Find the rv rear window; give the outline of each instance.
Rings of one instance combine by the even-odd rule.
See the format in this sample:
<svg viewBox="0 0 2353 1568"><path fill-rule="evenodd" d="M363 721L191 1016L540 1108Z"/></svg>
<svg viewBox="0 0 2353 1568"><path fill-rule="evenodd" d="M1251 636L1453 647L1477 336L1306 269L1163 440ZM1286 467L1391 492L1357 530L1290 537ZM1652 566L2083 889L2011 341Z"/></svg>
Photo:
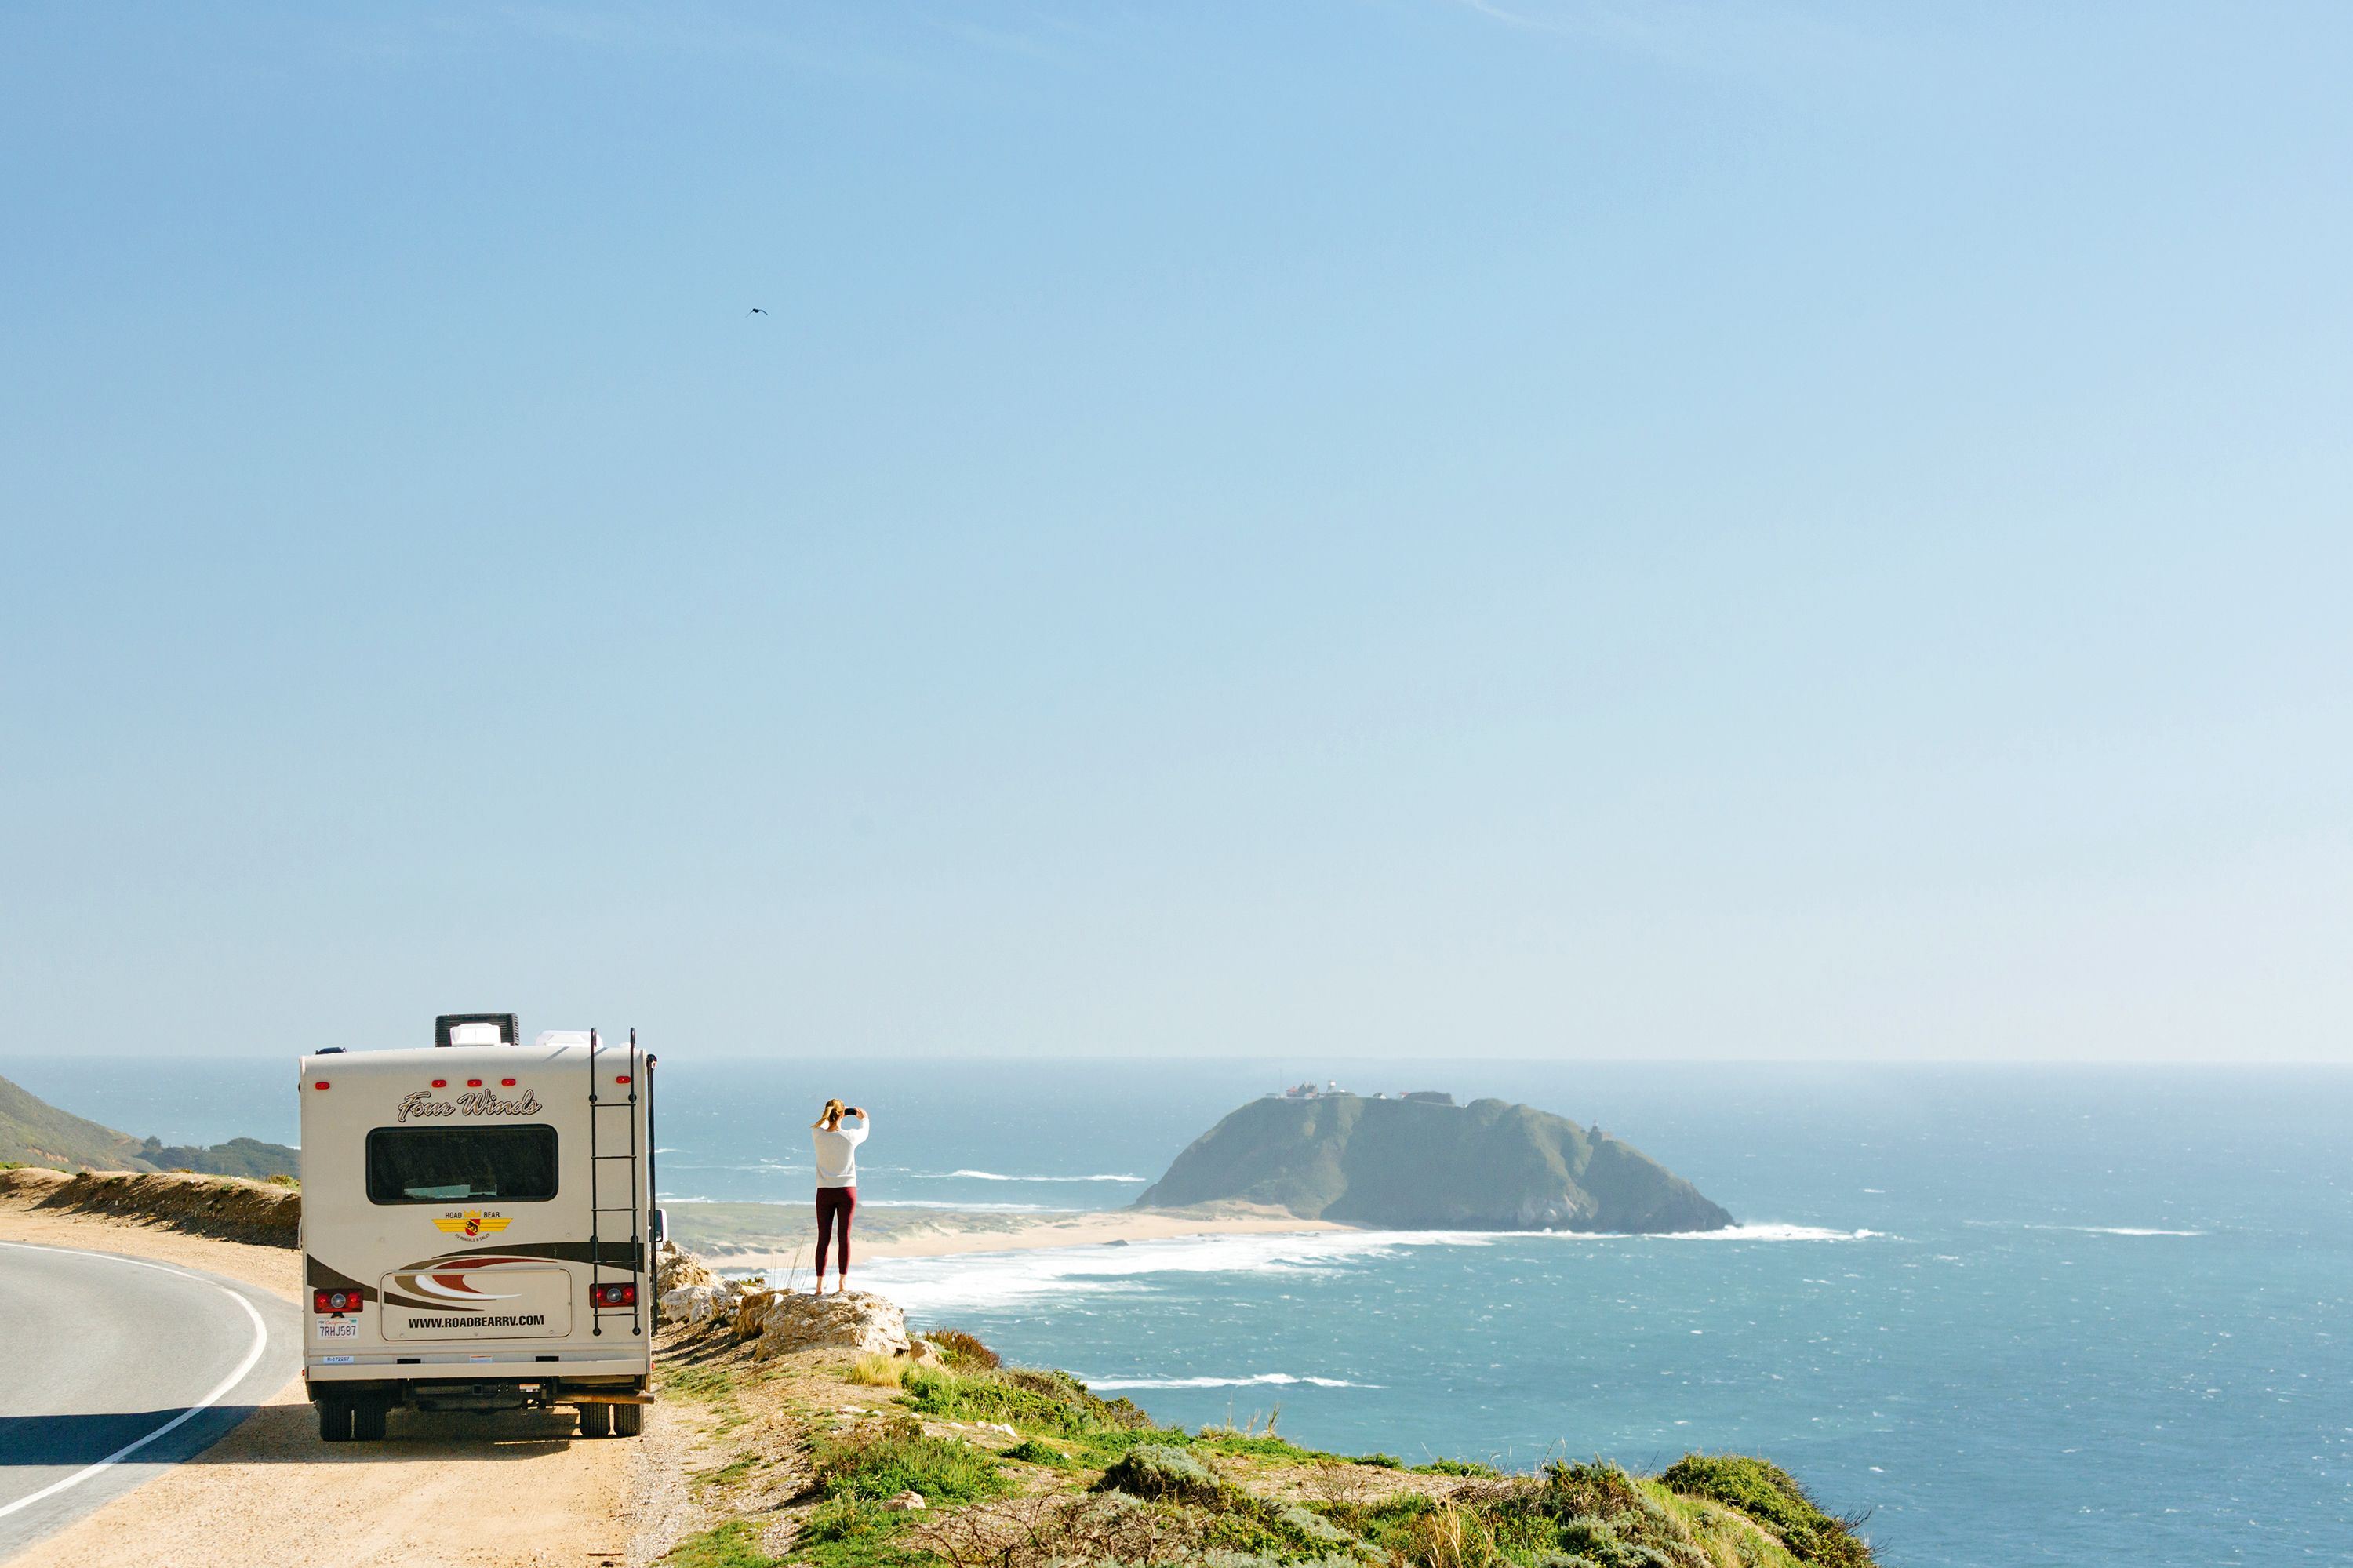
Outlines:
<svg viewBox="0 0 2353 1568"><path fill-rule="evenodd" d="M367 1138L367 1184L369 1200L377 1204L429 1203L492 1199L513 1202L551 1200L557 1192L557 1136L554 1128L543 1124L475 1128L377 1128Z"/></svg>

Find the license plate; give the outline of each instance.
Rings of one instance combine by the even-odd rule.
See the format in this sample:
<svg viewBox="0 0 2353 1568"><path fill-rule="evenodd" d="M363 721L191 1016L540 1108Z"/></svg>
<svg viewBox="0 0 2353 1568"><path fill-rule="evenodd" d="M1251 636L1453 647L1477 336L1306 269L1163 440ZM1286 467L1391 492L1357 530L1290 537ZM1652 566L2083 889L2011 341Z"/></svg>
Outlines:
<svg viewBox="0 0 2353 1568"><path fill-rule="evenodd" d="M358 1324L350 1320L329 1320L317 1323L317 1338L322 1340L354 1340L358 1337Z"/></svg>

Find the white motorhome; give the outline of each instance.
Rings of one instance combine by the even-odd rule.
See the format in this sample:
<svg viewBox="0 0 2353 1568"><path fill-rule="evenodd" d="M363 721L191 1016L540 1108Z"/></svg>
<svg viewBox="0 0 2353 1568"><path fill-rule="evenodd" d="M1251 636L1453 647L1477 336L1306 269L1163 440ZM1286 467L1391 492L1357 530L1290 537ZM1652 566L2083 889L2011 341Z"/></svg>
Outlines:
<svg viewBox="0 0 2353 1568"><path fill-rule="evenodd" d="M437 1018L434 1047L360 1052L328 1049L300 1059L302 1241L308 1301L303 1374L326 1441L382 1439L388 1409L480 1411L575 1405L583 1436L638 1436L649 1396L655 1290L651 1263L663 1219L653 1204L653 1066L631 1031L626 1045L605 1043L596 1032L545 1033L522 1046L514 1014L458 1014Z"/></svg>

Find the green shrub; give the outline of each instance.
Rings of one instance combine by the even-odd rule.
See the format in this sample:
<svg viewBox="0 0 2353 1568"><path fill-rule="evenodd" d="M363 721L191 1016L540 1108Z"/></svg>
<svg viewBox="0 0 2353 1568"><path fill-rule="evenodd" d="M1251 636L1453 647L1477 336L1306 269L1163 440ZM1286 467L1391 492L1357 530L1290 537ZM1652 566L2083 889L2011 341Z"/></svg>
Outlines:
<svg viewBox="0 0 2353 1568"><path fill-rule="evenodd" d="M925 1332L919 1336L937 1348L951 1368L960 1371L986 1371L997 1369L1001 1364L1001 1358L976 1337L967 1332L953 1329L941 1329Z"/></svg>
<svg viewBox="0 0 2353 1568"><path fill-rule="evenodd" d="M1182 1449L1162 1445L1145 1445L1133 1448L1107 1467L1093 1489L1100 1491L1118 1490L1146 1500L1166 1500L1214 1509L1223 1506L1230 1489L1197 1457Z"/></svg>
<svg viewBox="0 0 2353 1568"><path fill-rule="evenodd" d="M1709 1554L1696 1542L1683 1521L1618 1466L1599 1462L1547 1465L1542 1478L1524 1479L1489 1492L1480 1501L1502 1544L1508 1550L1584 1557L1601 1568L1710 1568Z"/></svg>
<svg viewBox="0 0 2353 1568"><path fill-rule="evenodd" d="M1356 1457L1353 1462L1359 1465L1375 1467L1401 1470L1405 1467L1398 1457L1383 1453L1374 1453Z"/></svg>
<svg viewBox="0 0 2353 1568"><path fill-rule="evenodd" d="M1483 1463L1449 1458L1439 1458L1410 1467L1412 1474L1446 1475L1473 1478L1500 1479L1500 1471Z"/></svg>
<svg viewBox="0 0 2353 1568"><path fill-rule="evenodd" d="M1312 1545L1337 1546L1350 1543L1354 1539L1347 1531L1301 1505L1293 1504L1278 1510L1273 1517L1273 1523L1302 1542Z"/></svg>
<svg viewBox="0 0 2353 1568"><path fill-rule="evenodd" d="M815 1474L818 1488L827 1498L858 1498L879 1500L912 1489L930 1502L963 1503L1000 1494L1010 1489L991 1455L961 1440L924 1436L918 1422L905 1417L876 1427L849 1432L820 1441L816 1451Z"/></svg>
<svg viewBox="0 0 2353 1568"><path fill-rule="evenodd" d="M1825 1512L1788 1473L1761 1458L1746 1456L1707 1456L1691 1453L1661 1475L1660 1480L1677 1492L1708 1499L1736 1508L1774 1531L1795 1556L1820 1568L1869 1568L1873 1560L1866 1543L1853 1533L1862 1516L1842 1519Z"/></svg>

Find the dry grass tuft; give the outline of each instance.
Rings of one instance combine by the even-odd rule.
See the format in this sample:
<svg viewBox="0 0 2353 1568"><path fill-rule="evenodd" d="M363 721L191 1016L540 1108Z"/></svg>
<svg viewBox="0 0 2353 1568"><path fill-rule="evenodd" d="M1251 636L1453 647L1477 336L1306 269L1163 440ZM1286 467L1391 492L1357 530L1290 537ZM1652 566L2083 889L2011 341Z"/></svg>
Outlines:
<svg viewBox="0 0 2353 1568"><path fill-rule="evenodd" d="M1474 1512L1461 1508L1448 1498L1414 1520L1409 1550L1409 1560L1422 1568L1488 1568L1498 1560L1493 1531Z"/></svg>
<svg viewBox="0 0 2353 1568"><path fill-rule="evenodd" d="M901 1385L908 1362L879 1351L860 1354L845 1374L849 1383L865 1386L895 1388Z"/></svg>
<svg viewBox="0 0 2353 1568"><path fill-rule="evenodd" d="M1141 1563L1173 1560L1195 1543L1179 1520L1124 1495L1089 1497L1028 1495L927 1517L909 1533L913 1542L957 1568L1050 1568L1052 1564L1081 1563Z"/></svg>

